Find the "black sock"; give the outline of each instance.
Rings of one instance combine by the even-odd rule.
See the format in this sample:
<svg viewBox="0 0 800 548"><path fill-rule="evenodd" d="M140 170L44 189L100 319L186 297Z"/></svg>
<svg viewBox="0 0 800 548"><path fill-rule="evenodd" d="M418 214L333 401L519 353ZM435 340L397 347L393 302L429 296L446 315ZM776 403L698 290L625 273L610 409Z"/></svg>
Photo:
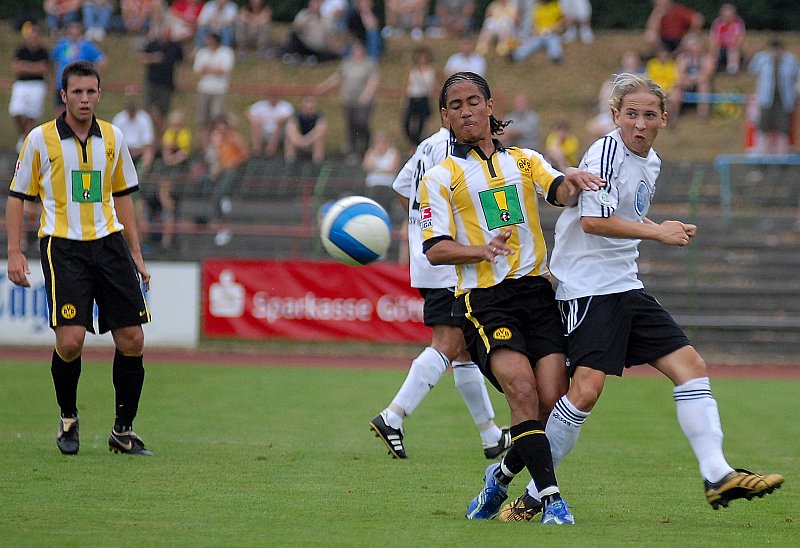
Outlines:
<svg viewBox="0 0 800 548"><path fill-rule="evenodd" d="M526 467L518 448L512 444L502 461L503 466L502 466L498 468L495 474L496 479L503 485L509 485L514 477L518 474ZM506 476L502 470L504 465L514 476Z"/></svg>
<svg viewBox="0 0 800 548"><path fill-rule="evenodd" d="M112 372L116 403L116 415L114 429L119 432L132 429L133 420L136 416L144 380L143 356L125 356L116 349L114 359Z"/></svg>
<svg viewBox="0 0 800 548"><path fill-rule="evenodd" d="M79 356L71 362L67 362L62 359L54 349L51 362L51 373L53 380L57 401L60 408L62 417L74 417L78 415L77 404L77 391L79 379L81 371L81 356Z"/></svg>
<svg viewBox="0 0 800 548"><path fill-rule="evenodd" d="M553 487L557 488L557 482L554 470L550 445L544 431L544 426L540 420L529 420L512 426L510 430L513 442L513 447L517 447L523 461L540 491Z"/></svg>

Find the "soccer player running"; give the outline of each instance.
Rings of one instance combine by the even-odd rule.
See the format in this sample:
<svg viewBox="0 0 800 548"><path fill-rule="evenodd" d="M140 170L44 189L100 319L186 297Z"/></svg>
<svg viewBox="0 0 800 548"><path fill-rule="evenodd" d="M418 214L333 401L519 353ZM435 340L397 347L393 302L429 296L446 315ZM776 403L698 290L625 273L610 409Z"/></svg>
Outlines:
<svg viewBox="0 0 800 548"><path fill-rule="evenodd" d="M81 355L87 329L93 333L93 302L99 307L99 332L111 331L116 346L112 372L115 391L116 417L108 442L109 451L138 455L152 455L132 429L144 381L142 324L151 320L140 282L148 289L150 279L141 254L131 193L138 190L137 175L122 133L119 129L94 115L101 94L99 73L90 62L74 62L63 70L61 96L66 106L64 114L32 130L24 143L10 187L6 210L6 224L8 232L8 278L15 285L29 287L27 259L21 248L23 202L40 197L44 209L39 230L41 260L49 309L49 321L56 338L51 367L57 402L61 412L56 444L63 454L74 455L79 451L79 422L77 406L77 390L81 367Z"/></svg>
<svg viewBox="0 0 800 548"><path fill-rule="evenodd" d="M441 92L442 115L448 119L454 141L451 156L427 172L421 188L420 215L424 251L432 264L455 264L458 276L457 299L452 312L464 318L464 334L469 353L489 381L506 396L511 414L513 447L504 459L517 458L535 479L544 508L542 524L571 524L575 522L566 502L561 497L542 420L544 410L566 391L565 346L557 305L545 262L546 250L537 207L537 193L556 206L576 203L578 190L599 188L600 178L576 170L566 176L551 167L538 152L529 149L505 148L494 138L508 123L493 117L493 99L486 79L472 72L458 72L447 79Z"/></svg>
<svg viewBox="0 0 800 548"><path fill-rule="evenodd" d="M467 352L461 327L464 320L451 315L454 298L454 289L458 280L453 265L431 265L422 249L419 208L419 190L424 173L448 156L450 134L446 120L442 119L443 127L419 144L415 152L400 171L392 185L408 211L408 234L411 286L418 288L424 300L423 322L432 329L431 343L413 361L406 378L388 407L370 421L370 427L385 444L394 458L407 458L404 443L403 419L412 413L437 383L450 364L453 369L454 382L465 402L481 436L484 455L487 459L498 458L512 445L508 428L501 429L494 423L494 412L481 371L471 360Z"/></svg>
<svg viewBox="0 0 800 548"><path fill-rule="evenodd" d="M687 246L696 233L696 226L671 219L658 224L646 217L655 189L662 161L651 146L667 121L665 92L653 82L632 74L622 73L614 81L610 104L616 129L592 144L579 166L607 180L607 186L599 191L581 193L578 207L564 210L557 221L551 271L560 283L556 293L565 328L572 381L568 393L557 402L546 427L555 466L573 449L583 424L599 398L607 375L622 376L624 368L647 363L672 380L678 420L696 456L704 482L707 501L715 510L735 499L760 497L781 486L784 478L776 473L762 476L743 469L733 469L728 463L722 451L723 435L716 402L712 395L706 365L669 313L645 291L637 275L638 244L644 238L670 245ZM536 490L531 482L527 490Z"/></svg>

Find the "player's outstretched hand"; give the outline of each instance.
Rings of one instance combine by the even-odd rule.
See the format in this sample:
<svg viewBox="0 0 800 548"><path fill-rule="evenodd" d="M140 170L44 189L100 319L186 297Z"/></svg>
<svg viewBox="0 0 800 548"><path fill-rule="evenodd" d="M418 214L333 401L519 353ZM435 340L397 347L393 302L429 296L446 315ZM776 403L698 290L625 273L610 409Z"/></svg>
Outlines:
<svg viewBox="0 0 800 548"><path fill-rule="evenodd" d="M494 261L499 256L506 256L512 254L513 250L509 247L507 243L510 238L512 233L511 229L507 229L494 237L486 247L485 258L490 261Z"/></svg>

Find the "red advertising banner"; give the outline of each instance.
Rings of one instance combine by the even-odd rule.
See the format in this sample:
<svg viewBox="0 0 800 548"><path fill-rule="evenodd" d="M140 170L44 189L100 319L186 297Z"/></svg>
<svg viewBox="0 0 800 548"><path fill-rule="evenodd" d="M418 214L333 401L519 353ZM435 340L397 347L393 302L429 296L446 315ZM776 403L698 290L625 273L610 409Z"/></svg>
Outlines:
<svg viewBox="0 0 800 548"><path fill-rule="evenodd" d="M334 262L235 260L206 260L203 265L203 334L209 336L233 337L246 339L287 338L298 340L340 340L355 339L384 342L425 342L430 340L430 330L423 323L423 300L416 289L410 287L408 268L404 266L383 264L354 267Z"/></svg>

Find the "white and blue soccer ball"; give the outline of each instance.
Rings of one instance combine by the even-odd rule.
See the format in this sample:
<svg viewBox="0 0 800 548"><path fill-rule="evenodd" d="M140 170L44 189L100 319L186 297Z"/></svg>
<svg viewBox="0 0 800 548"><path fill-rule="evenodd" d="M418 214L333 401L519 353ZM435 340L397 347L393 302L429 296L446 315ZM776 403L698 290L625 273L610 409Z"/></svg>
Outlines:
<svg viewBox="0 0 800 548"><path fill-rule="evenodd" d="M328 207L323 216L320 229L323 246L332 258L347 265L365 265L373 262L385 255L391 243L392 226L389 216L382 206L373 200L362 196L350 196L338 200Z"/></svg>

